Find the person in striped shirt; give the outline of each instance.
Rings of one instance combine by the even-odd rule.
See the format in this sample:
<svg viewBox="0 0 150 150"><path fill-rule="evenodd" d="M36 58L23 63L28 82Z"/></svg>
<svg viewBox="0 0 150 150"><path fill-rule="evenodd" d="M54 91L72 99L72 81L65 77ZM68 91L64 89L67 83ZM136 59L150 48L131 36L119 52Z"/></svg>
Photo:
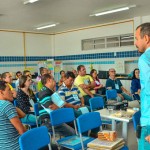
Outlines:
<svg viewBox="0 0 150 150"><path fill-rule="evenodd" d="M76 117L80 116L82 113L82 112L79 108L83 107L85 106L84 101L84 99L80 91L77 86L76 86L72 83L74 83L75 76L73 72L69 71L66 74L66 79L63 83L58 90L58 92L61 97L65 102L65 107L69 107L74 108L75 114ZM87 108L88 110L90 109L88 108Z"/></svg>
<svg viewBox="0 0 150 150"><path fill-rule="evenodd" d="M39 117L42 123L42 125L46 126L50 132L52 131L52 127L50 121L49 112L47 111L48 109L55 110L59 108L57 105L52 102L51 96L54 92L54 91L56 84L56 83L53 78L50 74L45 74L41 77L41 81L43 85L43 87L40 91L38 95L39 101L38 100L39 104L39 111L40 117ZM56 127L55 126L55 130L59 135L64 136L68 136L75 135L75 130L71 127L68 125L64 123L65 124L59 125Z"/></svg>
<svg viewBox="0 0 150 150"><path fill-rule="evenodd" d="M13 99L13 94L8 84L4 81L0 81L0 150L17 150L21 149L19 147L18 139L19 141L19 135L23 134L26 131L19 119L17 112L18 114L18 112L15 107L14 107L12 103Z"/></svg>

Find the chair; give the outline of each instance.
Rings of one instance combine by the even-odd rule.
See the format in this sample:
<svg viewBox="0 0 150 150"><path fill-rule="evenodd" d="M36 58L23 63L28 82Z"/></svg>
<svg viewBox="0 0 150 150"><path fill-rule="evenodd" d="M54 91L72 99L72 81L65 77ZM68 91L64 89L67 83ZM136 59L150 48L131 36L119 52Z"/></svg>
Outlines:
<svg viewBox="0 0 150 150"><path fill-rule="evenodd" d="M50 137L48 133L48 129L44 126L43 126L41 127L40 127L29 130L23 134L19 137L19 141L20 149L23 150L37 150L47 145L48 145L49 149L50 150L51 150L50 141Z"/></svg>
<svg viewBox="0 0 150 150"><path fill-rule="evenodd" d="M137 111L132 117L133 121L134 132L135 131L136 133L137 125L141 124L140 123L141 111Z"/></svg>
<svg viewBox="0 0 150 150"><path fill-rule="evenodd" d="M56 110L55 110L50 113L50 117L52 126L53 135L54 139L58 145L58 146L63 147L67 147L65 148L77 150L81 149L81 145L79 136L77 134L76 124L75 121L75 117L74 113L73 108L61 108ZM70 122L72 121L74 122L75 132L76 130L76 135L65 137L60 139L56 141L55 131L54 127L58 125L62 125L61 124Z"/></svg>
<svg viewBox="0 0 150 150"><path fill-rule="evenodd" d="M35 96L37 100L38 102L39 100L38 96L39 92L36 92Z"/></svg>
<svg viewBox="0 0 150 150"><path fill-rule="evenodd" d="M106 94L107 100L117 100L117 91L114 89L110 89L112 90L106 90Z"/></svg>
<svg viewBox="0 0 150 150"><path fill-rule="evenodd" d="M101 130L102 128L101 129L102 123L100 115L98 112L89 112L91 113L87 113L82 115L77 118L77 124L78 130L80 137L82 148L82 150L84 150L87 146L87 144L91 141L95 139L93 138L91 138L87 140L84 140L85 137L82 136L82 132L83 133L95 128L100 127Z"/></svg>
<svg viewBox="0 0 150 150"><path fill-rule="evenodd" d="M104 103L103 98L99 96L100 97L94 97L89 99L90 107L92 113L94 110L103 109L104 107Z"/></svg>
<svg viewBox="0 0 150 150"><path fill-rule="evenodd" d="M95 111L96 110L103 109L104 107L104 102L103 98L99 96L100 97L94 97L89 99L90 106L91 112ZM112 121L111 120L103 119L102 120L102 124L106 125L107 124L112 124Z"/></svg>
<svg viewBox="0 0 150 150"><path fill-rule="evenodd" d="M128 150L130 149L126 146L125 146L120 149L121 150Z"/></svg>
<svg viewBox="0 0 150 150"><path fill-rule="evenodd" d="M36 124L38 128L39 125L38 118L39 114L38 103L35 103L34 106L34 112L36 119Z"/></svg>
<svg viewBox="0 0 150 150"><path fill-rule="evenodd" d="M15 89L16 88L16 84L15 83L11 83L11 86Z"/></svg>

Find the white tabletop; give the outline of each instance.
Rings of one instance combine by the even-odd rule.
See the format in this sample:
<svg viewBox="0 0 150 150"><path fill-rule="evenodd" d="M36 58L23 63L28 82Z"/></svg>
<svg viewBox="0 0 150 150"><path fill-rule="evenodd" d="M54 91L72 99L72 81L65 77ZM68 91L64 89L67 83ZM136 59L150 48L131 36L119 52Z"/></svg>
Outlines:
<svg viewBox="0 0 150 150"><path fill-rule="evenodd" d="M113 110L111 111L107 109L102 109L95 112L99 112L102 118L103 117L109 119L120 121L125 122L130 122L132 119L132 117L128 118L130 117L119 117L112 115L115 113L121 110ZM122 113L124 112L126 111L122 111Z"/></svg>

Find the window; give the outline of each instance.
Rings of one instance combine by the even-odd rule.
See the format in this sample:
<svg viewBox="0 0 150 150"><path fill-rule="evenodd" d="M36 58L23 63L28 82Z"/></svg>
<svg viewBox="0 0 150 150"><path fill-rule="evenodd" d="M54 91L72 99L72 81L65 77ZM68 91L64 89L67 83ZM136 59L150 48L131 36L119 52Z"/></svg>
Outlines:
<svg viewBox="0 0 150 150"><path fill-rule="evenodd" d="M101 49L115 47L129 46L134 45L134 38L133 34L124 34L126 35L121 35L106 37L96 38L90 39L86 39L81 41L82 43L82 50L86 50Z"/></svg>

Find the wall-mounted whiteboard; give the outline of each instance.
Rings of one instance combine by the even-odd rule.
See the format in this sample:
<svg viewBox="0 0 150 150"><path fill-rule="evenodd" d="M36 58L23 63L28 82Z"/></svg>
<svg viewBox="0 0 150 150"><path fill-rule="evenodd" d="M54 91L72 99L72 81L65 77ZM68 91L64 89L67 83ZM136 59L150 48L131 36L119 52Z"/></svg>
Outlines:
<svg viewBox="0 0 150 150"><path fill-rule="evenodd" d="M116 73L125 73L125 69L124 60L115 60L115 67Z"/></svg>

